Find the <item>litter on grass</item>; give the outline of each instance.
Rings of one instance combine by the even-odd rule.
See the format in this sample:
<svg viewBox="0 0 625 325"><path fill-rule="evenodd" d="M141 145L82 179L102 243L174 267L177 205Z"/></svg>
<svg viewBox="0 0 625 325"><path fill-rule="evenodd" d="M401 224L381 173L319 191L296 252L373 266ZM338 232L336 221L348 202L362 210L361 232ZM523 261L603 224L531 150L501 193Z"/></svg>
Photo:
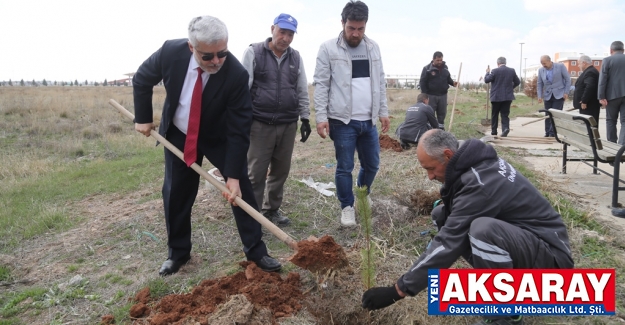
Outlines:
<svg viewBox="0 0 625 325"><path fill-rule="evenodd" d="M328 189L335 189L336 187L334 183L332 182L326 183L316 182L311 178L313 177L308 177L307 179L303 179L299 182L301 182L312 188L313 188L319 192L323 195L328 196L333 196L336 194Z"/></svg>

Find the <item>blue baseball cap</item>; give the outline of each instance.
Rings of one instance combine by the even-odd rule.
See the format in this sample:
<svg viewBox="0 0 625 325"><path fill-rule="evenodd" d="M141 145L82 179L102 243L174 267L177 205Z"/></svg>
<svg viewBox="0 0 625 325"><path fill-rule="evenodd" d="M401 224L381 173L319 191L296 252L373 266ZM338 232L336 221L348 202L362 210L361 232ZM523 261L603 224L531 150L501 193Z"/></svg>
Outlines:
<svg viewBox="0 0 625 325"><path fill-rule="evenodd" d="M279 16L274 19L274 25L278 25L281 29L286 29L291 30L296 33L297 33L297 20L293 17L287 14L283 13L282 12Z"/></svg>

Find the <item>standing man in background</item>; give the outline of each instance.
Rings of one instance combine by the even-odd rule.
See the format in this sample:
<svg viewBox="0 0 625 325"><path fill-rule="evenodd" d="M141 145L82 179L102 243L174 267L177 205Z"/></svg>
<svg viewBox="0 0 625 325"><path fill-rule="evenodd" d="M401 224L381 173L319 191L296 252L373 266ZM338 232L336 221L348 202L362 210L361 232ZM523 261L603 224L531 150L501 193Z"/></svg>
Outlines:
<svg viewBox="0 0 625 325"><path fill-rule="evenodd" d="M596 68L592 65L592 61L588 55L582 55L578 60L577 64L581 72L577 80L575 86L573 103L574 108L578 109L580 114L590 115L594 117L598 127L600 111L601 106L597 97L599 73Z"/></svg>
<svg viewBox="0 0 625 325"><path fill-rule="evenodd" d="M342 226L356 226L352 175L354 167L354 154L357 150L361 167L357 179L357 187L366 186L369 193L379 167L380 148L376 123L377 118L381 122L383 134L388 131L390 124L386 99L386 87L380 50L378 44L365 35L366 24L368 20L368 6L361 1L350 0L345 6L341 14L343 30L337 38L330 39L321 45L317 57L314 78L314 104L316 112L317 132L324 139L328 134L334 143L337 166L335 177L338 198L342 208L341 221Z"/></svg>
<svg viewBox="0 0 625 325"><path fill-rule="evenodd" d="M514 69L506 66L506 57L499 57L497 60L498 67L491 72L490 67L487 68L484 83L492 83L492 87L490 91L490 98L492 106L491 125L491 135L497 135L498 123L498 116L501 112L502 137L507 137L510 131L509 124L509 117L511 102L515 99L514 92L514 88L520 85L520 81L516 74Z"/></svg>
<svg viewBox="0 0 625 325"><path fill-rule="evenodd" d="M568 97L568 93L571 85L571 79L566 67L561 63L553 63L548 55L543 55L540 59L542 67L538 70L537 89L538 103L544 102L544 109L550 109L552 108L562 110L564 102ZM545 133L544 137L554 137L555 133L550 119L545 119Z"/></svg>
<svg viewBox="0 0 625 325"><path fill-rule="evenodd" d="M269 256L262 238L261 225L242 209L234 204L236 196L255 208L256 203L247 172L246 156L249 146L249 136L252 119L252 106L247 84L249 76L236 58L228 53L228 33L225 24L213 16L200 16L192 19L188 27L188 39L169 40L140 66L133 78L133 88L135 111L135 130L147 136L154 129L152 100L154 86L162 81L167 95L163 108L159 133L180 150L184 152L184 161L165 148L165 173L162 191L168 239L168 258L161 266L159 274L163 276L175 273L191 259L191 211L197 195L200 177L190 166L194 163L201 165L204 157L220 170L230 193L222 193L231 204L237 227L247 260L254 261L263 271L278 271L282 266L277 260Z"/></svg>
<svg viewBox="0 0 625 325"><path fill-rule="evenodd" d="M433 59L430 64L426 65L423 69L419 83L421 90L421 92L427 94L429 99L429 104L435 111L439 127L444 130L444 124L447 111L447 95L449 86L457 87L458 83L452 80L445 61L443 61L443 53L437 50L433 55Z"/></svg>
<svg viewBox="0 0 625 325"><path fill-rule="evenodd" d="M616 121L620 113L620 120L621 128L618 139L618 145L625 145L625 59L623 42L619 41L615 41L611 44L610 51L611 56L604 58L599 78L598 91L598 98L601 104L606 110L606 129L608 142L617 142Z"/></svg>
<svg viewBox="0 0 625 325"><path fill-rule="evenodd" d="M250 147L247 155L249 176L254 192L255 198L264 216L278 226L290 225L290 220L280 212L283 196L284 184L289 174L297 127L298 117L302 120L301 131L301 142L305 142L310 134L311 130L309 122L309 102L307 82L303 63L299 52L289 47L297 30L297 20L291 16L283 13L276 17L271 28L271 36L263 42L251 44L244 52L242 63L249 75L249 85L253 107L253 118L250 137ZM265 197L265 187L267 187L267 193Z"/></svg>

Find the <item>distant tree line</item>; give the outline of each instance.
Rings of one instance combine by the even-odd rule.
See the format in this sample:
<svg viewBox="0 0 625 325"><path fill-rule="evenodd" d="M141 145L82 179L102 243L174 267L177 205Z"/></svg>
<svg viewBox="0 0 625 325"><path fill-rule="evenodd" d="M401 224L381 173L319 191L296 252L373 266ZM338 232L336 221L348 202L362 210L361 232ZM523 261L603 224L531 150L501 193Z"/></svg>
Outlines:
<svg viewBox="0 0 625 325"><path fill-rule="evenodd" d="M37 81L34 79L31 81L25 81L22 79L17 83L12 81L12 78L7 81L0 81L0 86L28 86L32 87L43 86L103 86L109 86L109 82L105 78L103 82L95 81L91 83L87 80L81 83L76 79L73 81L49 81L45 79L41 81ZM112 82L112 86L129 86L129 81L120 82L116 80Z"/></svg>

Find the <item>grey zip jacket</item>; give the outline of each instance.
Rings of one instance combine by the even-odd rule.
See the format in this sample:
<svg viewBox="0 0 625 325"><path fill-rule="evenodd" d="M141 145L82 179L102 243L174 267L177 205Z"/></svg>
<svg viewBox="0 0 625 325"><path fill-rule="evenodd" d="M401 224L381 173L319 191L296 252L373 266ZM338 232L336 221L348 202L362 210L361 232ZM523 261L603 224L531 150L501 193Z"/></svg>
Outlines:
<svg viewBox="0 0 625 325"><path fill-rule="evenodd" d="M317 57L314 78L314 103L316 114L316 123L328 122L328 118L339 120L346 124L350 122L352 111L352 93L351 89L352 75L352 63L342 31L338 38L329 40L321 44ZM369 60L372 100L372 122L375 126L378 117L388 117L385 76L379 48L376 42L364 35L363 41L367 46L367 53Z"/></svg>
<svg viewBox="0 0 625 325"><path fill-rule="evenodd" d="M471 247L468 234L472 221L480 217L491 217L501 220L530 232L549 245L558 268L573 268L574 264L571 255L567 231L562 219L546 199L529 181L508 163L497 156L496 152L492 147L476 139L472 139L465 142L451 158L446 168L445 181L441 191L446 219L439 223L439 231L427 249L417 260L407 273L401 276L397 282L399 289L412 297L427 287L428 269L440 269L449 268L461 255L471 263Z"/></svg>

